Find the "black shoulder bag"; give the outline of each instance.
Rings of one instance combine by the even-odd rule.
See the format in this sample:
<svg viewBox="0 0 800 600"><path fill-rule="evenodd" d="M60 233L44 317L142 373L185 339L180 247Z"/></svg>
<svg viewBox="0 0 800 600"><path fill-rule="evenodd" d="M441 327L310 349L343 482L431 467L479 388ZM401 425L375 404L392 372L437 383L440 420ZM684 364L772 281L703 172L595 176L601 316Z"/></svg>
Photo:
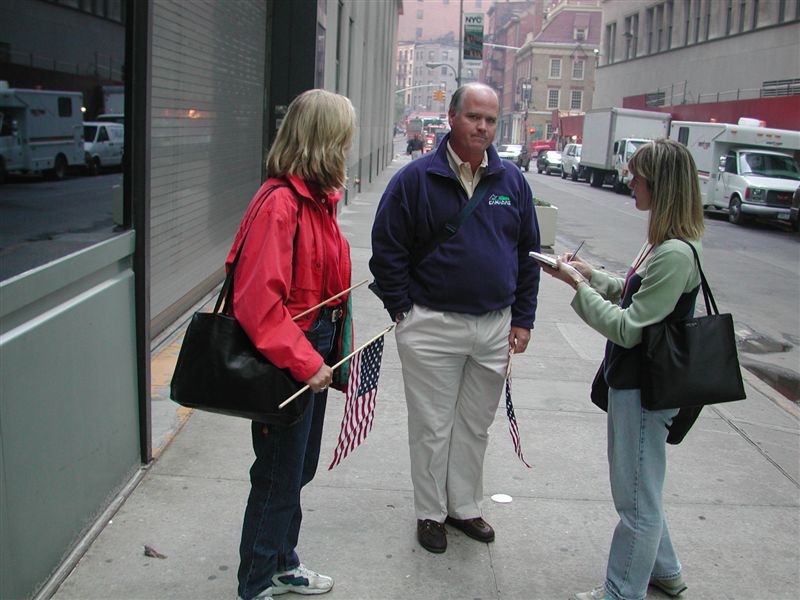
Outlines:
<svg viewBox="0 0 800 600"><path fill-rule="evenodd" d="M310 390L282 409L277 406L301 388L302 384L293 379L287 370L280 369L269 362L251 341L236 319L230 315L233 298L233 282L234 274L246 237L246 233L221 289L212 313L197 312L193 316L184 337L171 383L171 398L183 406L233 416L242 417L266 424L291 425L303 416L311 395ZM276 186L267 191L266 198L276 188L285 186Z"/></svg>
<svg viewBox="0 0 800 600"><path fill-rule="evenodd" d="M733 323L731 314L720 314L703 271L695 248L685 240L681 240L691 247L701 279L701 283L706 309L706 316L663 321L644 328L641 345L643 366L641 397L643 406L650 410L691 407L746 399L737 352Z"/></svg>
<svg viewBox="0 0 800 600"><path fill-rule="evenodd" d="M485 176L479 183L469 201L455 216L448 220L439 232L421 248L411 260L411 270L415 267L441 243L454 236L460 227L474 211L483 198L489 186L489 180ZM367 287L380 299L383 300L383 292L379 287L376 281L373 280Z"/></svg>

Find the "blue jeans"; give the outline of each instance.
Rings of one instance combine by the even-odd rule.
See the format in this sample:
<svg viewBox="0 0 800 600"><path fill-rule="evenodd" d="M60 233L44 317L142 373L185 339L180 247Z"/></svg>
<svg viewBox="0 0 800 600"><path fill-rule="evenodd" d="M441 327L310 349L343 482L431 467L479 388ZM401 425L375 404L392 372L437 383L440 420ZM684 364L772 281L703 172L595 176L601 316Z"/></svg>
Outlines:
<svg viewBox="0 0 800 600"><path fill-rule="evenodd" d="M256 458L250 470L251 489L245 511L240 548L240 563L238 573L238 595L245 600L252 598L270 586L273 574L297 567L300 561L295 549L298 542L302 513L300 502L301 489L314 478L318 463L327 395L327 390L313 395L302 419L289 427L270 425L268 435L262 434L262 424L253 422L251 427L253 446ZM335 333L335 324L328 321L317 321L307 335L317 351L326 359L331 352Z"/></svg>
<svg viewBox="0 0 800 600"><path fill-rule="evenodd" d="M607 423L608 431L608 455L612 496L620 520L613 534L606 575L606 588L613 597L622 600L640 600L645 598L650 576L662 579L672 579L680 574L681 566L671 542L664 512L662 495L666 469L666 447L667 427L678 413L677 409L650 411L642 408L639 389L618 389L610 388Z"/></svg>

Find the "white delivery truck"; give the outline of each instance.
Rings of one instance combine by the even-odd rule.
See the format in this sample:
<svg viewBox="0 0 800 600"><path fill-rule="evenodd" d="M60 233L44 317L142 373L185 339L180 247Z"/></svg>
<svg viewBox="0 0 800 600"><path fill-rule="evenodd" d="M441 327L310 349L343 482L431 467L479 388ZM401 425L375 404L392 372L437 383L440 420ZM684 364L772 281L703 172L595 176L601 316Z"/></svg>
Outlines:
<svg viewBox="0 0 800 600"><path fill-rule="evenodd" d="M81 92L55 91L10 88L4 80L0 85L0 181L4 180L7 173L42 173L56 179L65 178L69 167L84 167L85 156L83 143L82 96Z"/></svg>
<svg viewBox="0 0 800 600"><path fill-rule="evenodd" d="M609 184L619 193L628 193L628 184L630 176L627 166L628 161L637 148L650 140L668 136L671 116L667 113L621 108L605 108L587 111L584 116L581 167L593 187L600 187L604 184Z"/></svg>
<svg viewBox="0 0 800 600"><path fill-rule="evenodd" d="M800 132L758 126L758 121L751 119L740 119L738 124L703 122L673 121L670 137L687 146L696 162L704 210L727 212L731 223L740 224L752 216L789 222L792 196L800 184L800 172L795 156L800 147Z"/></svg>

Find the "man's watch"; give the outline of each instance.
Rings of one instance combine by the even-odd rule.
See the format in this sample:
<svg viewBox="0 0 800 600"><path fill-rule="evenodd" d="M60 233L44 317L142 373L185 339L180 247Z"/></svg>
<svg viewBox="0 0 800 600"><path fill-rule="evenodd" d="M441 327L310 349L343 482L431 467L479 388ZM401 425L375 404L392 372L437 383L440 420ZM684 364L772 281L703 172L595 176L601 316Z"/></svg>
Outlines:
<svg viewBox="0 0 800 600"><path fill-rule="evenodd" d="M399 323L405 319L407 315L407 312L403 311L395 314L394 321L396 324Z"/></svg>

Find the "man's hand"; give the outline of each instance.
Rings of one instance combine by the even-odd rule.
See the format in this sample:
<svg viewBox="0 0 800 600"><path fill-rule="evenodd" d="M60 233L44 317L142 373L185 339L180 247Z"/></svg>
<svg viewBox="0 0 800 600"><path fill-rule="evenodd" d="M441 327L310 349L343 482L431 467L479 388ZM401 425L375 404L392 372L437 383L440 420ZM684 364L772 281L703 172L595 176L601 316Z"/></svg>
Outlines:
<svg viewBox="0 0 800 600"><path fill-rule="evenodd" d="M519 354L524 353L527 348L531 335L530 330L524 328L512 326L509 335L509 346L513 349L515 354Z"/></svg>

